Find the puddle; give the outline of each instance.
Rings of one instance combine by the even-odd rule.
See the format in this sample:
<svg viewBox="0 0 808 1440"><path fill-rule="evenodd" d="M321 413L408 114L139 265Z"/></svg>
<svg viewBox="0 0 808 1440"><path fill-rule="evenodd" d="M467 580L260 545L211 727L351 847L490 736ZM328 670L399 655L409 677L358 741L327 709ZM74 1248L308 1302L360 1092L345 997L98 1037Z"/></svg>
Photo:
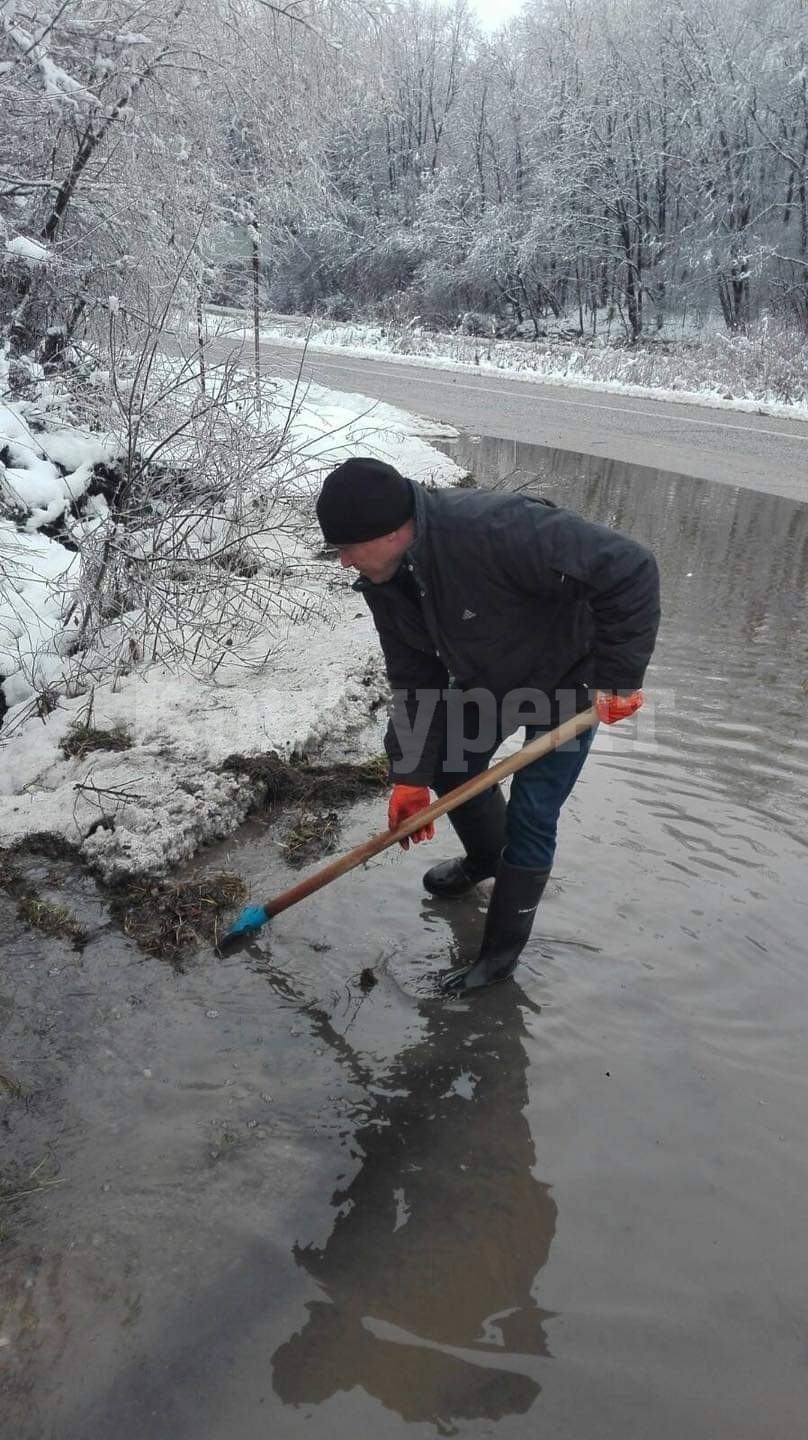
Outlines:
<svg viewBox="0 0 808 1440"><path fill-rule="evenodd" d="M808 1076L806 944L808 506L632 467L497 442L459 442L452 453L492 483L525 484L650 543L661 560L666 613L642 730L604 732L564 815L558 863L517 983L453 1005L434 999L431 977L469 953L480 933L485 897L443 906L420 890L420 870L454 851L447 821L430 847L382 857L283 915L242 954L222 961L202 951L179 976L109 928L91 882L44 860L39 878L47 898L68 899L91 938L81 953L0 918L6 964L0 987L0 1073L10 1064L24 1094L2 1096L0 1175L12 1154L22 1174L63 1182L2 1208L0 1362L3 1431L18 1440L261 1440L294 1437L441 1435L666 1440L803 1440L808 1402ZM240 871L259 897L294 882L272 829L254 822L204 860ZM343 827L346 848L383 824L384 802L357 805ZM379 983L362 990L366 966Z"/></svg>

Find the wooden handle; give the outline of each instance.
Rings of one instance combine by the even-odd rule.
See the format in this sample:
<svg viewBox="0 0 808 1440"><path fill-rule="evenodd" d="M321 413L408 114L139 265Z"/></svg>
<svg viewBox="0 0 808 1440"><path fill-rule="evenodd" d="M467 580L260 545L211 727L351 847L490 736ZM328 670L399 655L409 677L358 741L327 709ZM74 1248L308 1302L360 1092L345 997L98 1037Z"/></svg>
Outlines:
<svg viewBox="0 0 808 1440"><path fill-rule="evenodd" d="M276 916L347 872L408 837L414 832L447 813L595 725L597 721L596 709L592 707L581 712L452 790L392 830L381 832L312 874L263 905L268 917Z"/></svg>

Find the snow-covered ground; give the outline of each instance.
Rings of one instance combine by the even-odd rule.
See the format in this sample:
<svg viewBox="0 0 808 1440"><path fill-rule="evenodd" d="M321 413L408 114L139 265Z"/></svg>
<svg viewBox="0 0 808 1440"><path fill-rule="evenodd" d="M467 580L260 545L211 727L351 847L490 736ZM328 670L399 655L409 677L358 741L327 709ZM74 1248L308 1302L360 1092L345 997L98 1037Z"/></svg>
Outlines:
<svg viewBox="0 0 808 1440"><path fill-rule="evenodd" d="M404 326L322 322L306 317L280 316L271 318L261 331L264 341L297 347L306 338L311 349L336 350L358 357L385 355L386 360L457 370L496 373L530 382L590 388L620 394L804 419L808 417L808 341L793 332L778 331L762 322L747 335L731 336L716 330L694 339L640 342L637 346L616 345L603 339L583 342L557 336L533 342L429 331L414 324ZM210 316L211 330L223 334L250 326L242 312L221 310Z"/></svg>
<svg viewBox="0 0 808 1440"><path fill-rule="evenodd" d="M59 639L75 553L39 532L42 523L63 511L95 459L111 453L113 441L63 426L55 434L32 430L23 408L0 402L0 449L6 444L5 508L20 512L0 522L0 669L9 706L0 735L0 847L37 832L51 832L74 843L107 874L158 871L193 854L204 842L226 835L246 816L252 789L244 779L217 769L227 755L313 753L327 745L358 757L368 743L370 718L384 698L384 679L376 637L366 607L350 589L350 577L328 560L313 561L321 542L311 519L311 500L324 473L348 455L360 453L385 458L413 478L450 484L461 476L456 466L427 443L438 428L384 404L311 386L294 412L291 438L298 456L306 456L300 506L308 563L306 582L310 614L263 638L272 657L262 666L245 666L243 655L205 675L154 663L93 686L92 725L103 730L123 725L131 738L132 748L66 759L59 747L72 723L88 716L88 695L62 696L52 713L37 715L30 697L49 680L57 685L65 667ZM273 403L284 413L291 401L283 382L277 382Z"/></svg>

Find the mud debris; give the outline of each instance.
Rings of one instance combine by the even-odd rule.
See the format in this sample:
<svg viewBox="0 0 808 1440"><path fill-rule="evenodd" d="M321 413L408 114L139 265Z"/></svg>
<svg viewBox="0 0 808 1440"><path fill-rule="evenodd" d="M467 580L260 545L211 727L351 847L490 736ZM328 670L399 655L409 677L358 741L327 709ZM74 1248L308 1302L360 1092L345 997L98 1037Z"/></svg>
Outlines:
<svg viewBox="0 0 808 1440"><path fill-rule="evenodd" d="M323 855L330 853L335 848L340 829L340 820L337 812L309 812L302 809L280 843L289 863L297 868Z"/></svg>
<svg viewBox="0 0 808 1440"><path fill-rule="evenodd" d="M183 879L151 879L128 881L116 888L111 895L111 912L124 934L131 938L147 953L171 963L182 972L187 951L207 945L216 946L221 934L221 920L223 913L232 909L246 898L247 888L241 877L233 872L222 871L214 873L197 872Z"/></svg>
<svg viewBox="0 0 808 1440"><path fill-rule="evenodd" d="M221 763L222 772L246 775L253 780L260 792L260 803L272 808L291 800L305 801L311 809L326 801L330 806L348 804L387 787L389 768L386 756L379 755L359 764L338 763L328 766L315 766L304 760L285 761L275 752L252 756L230 755Z"/></svg>
<svg viewBox="0 0 808 1440"><path fill-rule="evenodd" d="M327 766L314 766L304 760L284 761L275 751L264 755L250 756L230 755L222 764L222 771L247 775L256 784L258 808L274 809L295 806L297 811L281 843L290 864L300 867L336 849L341 827L341 818L337 810L329 807L346 807L369 795L379 793L388 787L389 768L386 756L376 756L359 764L338 763Z"/></svg>
<svg viewBox="0 0 808 1440"><path fill-rule="evenodd" d="M181 971L189 952L209 945L216 948L224 928L222 916L245 900L248 888L235 872L206 873L198 871L181 879L134 876L110 884L95 876L101 896L108 904L112 921L146 953L169 962ZM357 765L345 763L317 767L304 760L284 761L275 753L256 756L230 756L221 767L225 772L246 774L256 783L258 807L291 810L290 823L281 843L290 864L301 867L336 848L341 826L339 809L388 787L388 761L380 755ZM95 873L78 846L54 834L39 833L10 848L0 848L0 887L17 899L20 919L46 934L71 939L78 949L89 937L68 907L42 897L24 870L24 860L38 857L75 863L81 871ZM66 754L80 755L112 738L112 748L126 748L131 741L121 727L101 732L81 723L66 738Z"/></svg>

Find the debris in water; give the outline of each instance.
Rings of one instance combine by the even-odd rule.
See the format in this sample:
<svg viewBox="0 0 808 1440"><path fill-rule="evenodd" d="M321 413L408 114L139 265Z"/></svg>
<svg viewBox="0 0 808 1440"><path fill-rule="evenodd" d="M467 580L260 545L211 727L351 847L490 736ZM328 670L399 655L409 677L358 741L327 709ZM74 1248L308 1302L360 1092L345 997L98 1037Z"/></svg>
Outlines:
<svg viewBox="0 0 808 1440"><path fill-rule="evenodd" d="M290 864L300 866L334 850L339 832L339 818L336 812L310 812L302 811L286 833L281 845Z"/></svg>
<svg viewBox="0 0 808 1440"><path fill-rule="evenodd" d="M26 894L18 902L17 913L25 923L48 936L69 939L77 946L83 945L87 939L87 933L75 917L66 907L43 900L31 894Z"/></svg>
<svg viewBox="0 0 808 1440"><path fill-rule="evenodd" d="M366 967L360 972L359 985L363 992L368 993L378 982L377 978L372 968Z"/></svg>
<svg viewBox="0 0 808 1440"><path fill-rule="evenodd" d="M388 784L389 766L386 755L376 756L359 764L338 763L326 766L314 766L303 760L285 761L274 752L262 755L248 756L232 755L226 758L221 767L224 772L247 775L256 785L258 806L271 809L293 803L299 812L283 843L288 859L295 865L306 863L334 850L340 829L340 817L336 810L324 807L344 806L386 789Z"/></svg>
<svg viewBox="0 0 808 1440"><path fill-rule="evenodd" d="M220 937L220 919L223 912L237 905L246 897L247 889L240 876L232 872L223 871L214 873L196 873L184 879L125 882L112 896L112 910L124 933L134 939L141 949L159 958L168 960L180 970L186 950L209 944L216 945Z"/></svg>

